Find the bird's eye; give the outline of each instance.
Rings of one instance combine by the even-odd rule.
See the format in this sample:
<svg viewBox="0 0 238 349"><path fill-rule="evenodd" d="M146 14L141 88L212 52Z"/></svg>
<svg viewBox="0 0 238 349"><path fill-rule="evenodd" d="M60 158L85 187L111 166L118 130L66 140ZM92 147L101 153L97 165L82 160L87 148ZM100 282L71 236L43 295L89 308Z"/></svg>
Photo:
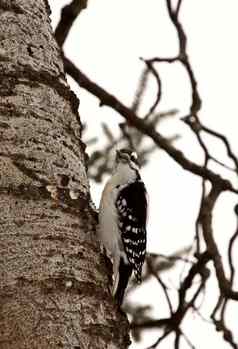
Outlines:
<svg viewBox="0 0 238 349"><path fill-rule="evenodd" d="M132 154L131 152L131 160L136 161L137 159L137 155L134 151Z"/></svg>
<svg viewBox="0 0 238 349"><path fill-rule="evenodd" d="M134 151L132 154L131 152L130 159L131 161L136 164L139 165L138 161L138 157L136 153Z"/></svg>

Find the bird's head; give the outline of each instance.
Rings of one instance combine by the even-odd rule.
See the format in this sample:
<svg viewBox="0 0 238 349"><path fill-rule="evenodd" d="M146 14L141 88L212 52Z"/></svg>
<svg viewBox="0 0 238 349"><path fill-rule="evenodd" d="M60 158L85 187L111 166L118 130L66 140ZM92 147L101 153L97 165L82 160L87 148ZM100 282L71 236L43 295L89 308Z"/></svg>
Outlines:
<svg viewBox="0 0 238 349"><path fill-rule="evenodd" d="M117 150L116 153L116 163L117 167L119 165L129 166L131 170L138 171L139 169L139 165L138 158L136 152L126 148L122 148L124 149Z"/></svg>

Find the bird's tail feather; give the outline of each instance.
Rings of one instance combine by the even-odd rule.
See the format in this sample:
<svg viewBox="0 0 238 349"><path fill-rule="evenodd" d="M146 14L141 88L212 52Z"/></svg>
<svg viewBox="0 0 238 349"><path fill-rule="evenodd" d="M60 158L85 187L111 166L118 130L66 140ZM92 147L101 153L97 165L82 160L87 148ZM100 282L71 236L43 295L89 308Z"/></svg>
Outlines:
<svg viewBox="0 0 238 349"><path fill-rule="evenodd" d="M130 264L125 263L124 259L122 257L120 260L119 268L119 272L115 279L118 279L119 277L119 280L117 280L117 285L116 289L114 293L114 298L115 296L116 302L120 305L121 305L123 301L125 291L127 287L130 277L132 273L132 268L130 265Z"/></svg>

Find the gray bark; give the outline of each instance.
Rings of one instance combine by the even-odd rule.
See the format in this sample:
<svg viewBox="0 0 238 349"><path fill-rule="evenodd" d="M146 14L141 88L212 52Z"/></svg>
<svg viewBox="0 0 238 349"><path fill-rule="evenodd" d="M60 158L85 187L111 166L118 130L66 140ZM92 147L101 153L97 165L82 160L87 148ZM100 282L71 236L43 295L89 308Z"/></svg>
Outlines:
<svg viewBox="0 0 238 349"><path fill-rule="evenodd" d="M112 300L108 286L108 274L95 237L96 221L95 211L90 203L89 185L85 168L86 158L83 144L80 138L80 120L78 116L78 100L70 90L65 79L61 55L53 36L49 18L49 10L46 0L0 0L0 212L0 349L93 348L126 348L128 344L128 322L118 311Z"/></svg>

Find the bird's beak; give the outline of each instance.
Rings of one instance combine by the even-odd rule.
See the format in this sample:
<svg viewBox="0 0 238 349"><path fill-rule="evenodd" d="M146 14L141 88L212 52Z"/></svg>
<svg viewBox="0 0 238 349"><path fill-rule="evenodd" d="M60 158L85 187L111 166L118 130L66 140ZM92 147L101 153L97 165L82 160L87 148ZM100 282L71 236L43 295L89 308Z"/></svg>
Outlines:
<svg viewBox="0 0 238 349"><path fill-rule="evenodd" d="M119 159L121 156L120 150L116 150L116 159Z"/></svg>

